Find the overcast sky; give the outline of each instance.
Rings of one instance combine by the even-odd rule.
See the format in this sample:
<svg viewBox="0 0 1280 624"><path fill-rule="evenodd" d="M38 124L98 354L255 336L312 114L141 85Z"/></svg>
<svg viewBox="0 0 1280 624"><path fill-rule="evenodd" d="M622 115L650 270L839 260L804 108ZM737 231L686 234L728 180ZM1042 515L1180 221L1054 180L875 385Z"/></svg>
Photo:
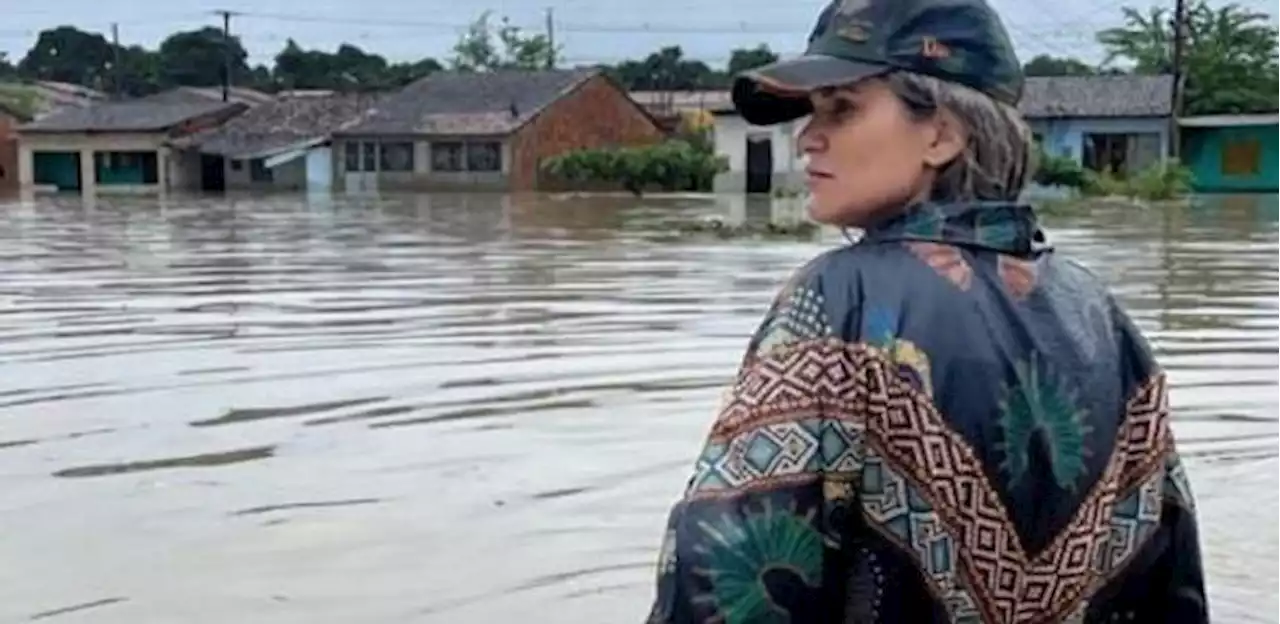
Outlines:
<svg viewBox="0 0 1280 624"><path fill-rule="evenodd" d="M569 64L615 61L644 55L663 45L680 44L688 55L722 66L730 49L764 43L783 54L800 52L808 31L825 0L499 0L481 4L458 0L105 0L45 0L41 2L0 1L6 5L0 25L0 50L16 61L24 55L40 30L65 24L109 35L112 22L119 23L121 43L154 47L171 31L221 24L212 11L222 9L244 12L233 19L232 28L248 48L252 63L269 63L290 36L306 47L332 49L344 41L395 60L448 56L461 28L488 6L498 15L508 15L514 24L539 30L544 28L546 8L553 8L557 39ZM1120 20L1119 4L1102 0L991 0L1000 12L1024 61L1036 54L1073 55L1100 62L1101 52L1093 41L1093 33ZM1243 5L1276 17L1275 0L1240 0Z"/></svg>

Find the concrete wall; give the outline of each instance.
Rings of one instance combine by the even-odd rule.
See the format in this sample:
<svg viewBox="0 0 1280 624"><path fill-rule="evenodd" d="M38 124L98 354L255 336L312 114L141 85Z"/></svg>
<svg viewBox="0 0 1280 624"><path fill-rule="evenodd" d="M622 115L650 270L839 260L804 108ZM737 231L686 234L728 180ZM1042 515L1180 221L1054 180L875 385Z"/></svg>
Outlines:
<svg viewBox="0 0 1280 624"><path fill-rule="evenodd" d="M714 182L714 191L719 192L742 193L746 188L747 138L755 136L767 136L772 142L773 189L802 190L804 182L802 155L798 147L797 136L803 125L803 120L766 127L750 125L737 114L721 114L716 116L713 134L716 154L727 159L729 166L728 172L718 175Z"/></svg>
<svg viewBox="0 0 1280 624"><path fill-rule="evenodd" d="M1279 174L1277 125L1272 124L1225 127L1188 127L1182 129L1184 143L1183 160L1192 170L1194 178L1193 187L1200 192L1256 192L1275 193L1280 187ZM1256 156L1256 166L1253 171L1233 170L1245 161L1242 157L1249 155ZM1232 153L1239 149L1244 153Z"/></svg>
<svg viewBox="0 0 1280 624"><path fill-rule="evenodd" d="M411 190L434 191L473 190L508 190L512 161L512 150L510 141L502 140L501 172L434 171L431 167L431 141L451 142L489 139L466 139L459 137L433 137L429 139L420 137L343 137L334 140L332 153L335 176L334 189L351 192L365 190ZM367 141L410 142L414 144L413 171L382 171L380 154L375 172L359 171L347 171L346 166L346 150L353 144Z"/></svg>
<svg viewBox="0 0 1280 624"><path fill-rule="evenodd" d="M305 158L298 158L271 169L272 181L253 181L251 173L251 160L236 161L226 158L224 165L225 187L229 191L306 190L306 177ZM238 169L234 163L239 163Z"/></svg>
<svg viewBox="0 0 1280 624"><path fill-rule="evenodd" d="M199 188L198 156L195 169L190 166L189 155L176 153L162 144L167 136L162 133L98 134L74 133L26 133L19 138L19 185L31 188L34 184L33 152L40 151L75 152L80 154L81 192L86 194L99 191L120 192L149 192L163 189L176 190L191 190ZM94 153L113 151L157 151L157 183L137 185L114 185L98 187L94 178Z"/></svg>
<svg viewBox="0 0 1280 624"><path fill-rule="evenodd" d="M1029 119L1028 123L1033 133L1039 134L1047 152L1052 155L1072 157L1078 164L1083 162L1084 135L1094 133L1157 133L1160 138L1160 157L1163 158L1168 153L1169 141L1169 120L1165 118L1083 118L1079 119Z"/></svg>

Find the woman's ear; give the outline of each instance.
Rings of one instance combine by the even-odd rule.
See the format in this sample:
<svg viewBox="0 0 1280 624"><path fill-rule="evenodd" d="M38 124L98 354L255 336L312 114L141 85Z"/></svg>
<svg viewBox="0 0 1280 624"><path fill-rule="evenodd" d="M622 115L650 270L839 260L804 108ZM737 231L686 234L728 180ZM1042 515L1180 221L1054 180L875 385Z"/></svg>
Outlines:
<svg viewBox="0 0 1280 624"><path fill-rule="evenodd" d="M945 109L939 109L930 122L934 125L933 140L927 147L924 158L925 164L934 169L940 169L958 157L968 145L968 131L953 113Z"/></svg>

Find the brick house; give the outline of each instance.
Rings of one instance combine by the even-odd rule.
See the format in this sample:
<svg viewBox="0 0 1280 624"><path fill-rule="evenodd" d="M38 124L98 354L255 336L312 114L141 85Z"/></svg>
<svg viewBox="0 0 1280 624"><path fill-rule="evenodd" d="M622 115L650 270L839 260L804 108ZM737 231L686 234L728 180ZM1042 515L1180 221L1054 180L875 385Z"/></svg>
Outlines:
<svg viewBox="0 0 1280 624"><path fill-rule="evenodd" d="M19 153L16 129L20 124L30 121L27 116L13 107L0 103L0 194L16 191L19 187Z"/></svg>
<svg viewBox="0 0 1280 624"><path fill-rule="evenodd" d="M538 168L545 159L574 149L645 144L661 141L665 136L655 119L598 69L466 73L442 72L430 75L383 99L361 122L334 133L336 187L348 190L398 189L523 191L548 186Z"/></svg>

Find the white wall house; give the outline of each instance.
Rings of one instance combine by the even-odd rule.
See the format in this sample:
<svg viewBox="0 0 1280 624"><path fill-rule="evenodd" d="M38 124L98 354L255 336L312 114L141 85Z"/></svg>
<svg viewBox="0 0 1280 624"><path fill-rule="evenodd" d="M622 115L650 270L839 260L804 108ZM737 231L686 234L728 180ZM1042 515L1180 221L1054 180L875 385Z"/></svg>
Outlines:
<svg viewBox="0 0 1280 624"><path fill-rule="evenodd" d="M804 119L768 127L750 125L735 112L716 111L714 127L714 142L716 153L728 160L729 170L717 176L714 182L714 191L718 193L771 193L784 190L801 191L804 187L804 165L800 158L801 154L797 146L796 136L805 123Z"/></svg>

